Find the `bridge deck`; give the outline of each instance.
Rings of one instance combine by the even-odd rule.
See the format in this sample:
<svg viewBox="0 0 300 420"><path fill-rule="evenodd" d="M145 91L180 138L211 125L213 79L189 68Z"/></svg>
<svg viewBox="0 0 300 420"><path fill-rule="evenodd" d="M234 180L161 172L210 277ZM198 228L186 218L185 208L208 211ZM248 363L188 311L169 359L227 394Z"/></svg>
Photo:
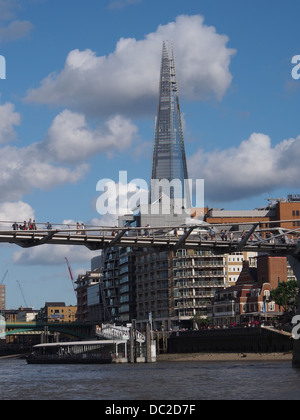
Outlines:
<svg viewBox="0 0 300 420"><path fill-rule="evenodd" d="M145 237L140 230L130 230L126 229L121 232L123 234L114 235L111 230L105 230L96 232L94 229L84 232L84 234L78 234L71 230L35 231L0 231L0 243L4 243L15 244L24 248L28 248L47 244L84 246L92 250L101 250L112 246L122 247L151 248L160 250L191 249L207 250L222 254L240 251L266 252L271 254L284 255L299 255L300 251L300 247L299 240L295 243L289 240L288 243L283 243L283 234L275 236L269 241L256 233L255 240L250 240L244 241L237 236L230 240L220 240L216 234L216 239L212 240L207 240L203 234L193 234L193 227L184 238L170 233L164 233L159 229L151 229L151 233Z"/></svg>

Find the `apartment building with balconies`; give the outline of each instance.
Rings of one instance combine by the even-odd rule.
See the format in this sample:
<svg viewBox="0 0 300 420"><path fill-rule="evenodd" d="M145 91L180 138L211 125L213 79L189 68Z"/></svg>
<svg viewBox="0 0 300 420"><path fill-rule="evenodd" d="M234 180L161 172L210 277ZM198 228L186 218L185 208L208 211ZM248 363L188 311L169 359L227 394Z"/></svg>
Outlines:
<svg viewBox="0 0 300 420"><path fill-rule="evenodd" d="M217 290L224 289L225 283L225 271L224 256L213 255L209 252L197 250L184 250L173 252L150 253L146 252L136 258L136 289L137 323L142 329L151 318L154 329L172 329L176 326L190 328L191 320L194 316L206 316L208 308Z"/></svg>

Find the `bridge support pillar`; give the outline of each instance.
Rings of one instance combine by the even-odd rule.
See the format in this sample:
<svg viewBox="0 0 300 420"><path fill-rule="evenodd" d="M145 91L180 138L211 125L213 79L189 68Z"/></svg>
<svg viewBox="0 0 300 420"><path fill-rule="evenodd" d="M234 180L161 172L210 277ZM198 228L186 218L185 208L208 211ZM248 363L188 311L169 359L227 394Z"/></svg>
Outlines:
<svg viewBox="0 0 300 420"><path fill-rule="evenodd" d="M300 259L297 258L293 256L288 256L288 260L293 270L298 282L300 289ZM300 339L297 339L299 340L294 339L293 361L293 366L299 368L300 368ZM297 315L300 315L300 300L299 298L298 303Z"/></svg>
<svg viewBox="0 0 300 420"><path fill-rule="evenodd" d="M135 363L135 331L133 325L130 330L130 355L129 360L130 358L130 363Z"/></svg>

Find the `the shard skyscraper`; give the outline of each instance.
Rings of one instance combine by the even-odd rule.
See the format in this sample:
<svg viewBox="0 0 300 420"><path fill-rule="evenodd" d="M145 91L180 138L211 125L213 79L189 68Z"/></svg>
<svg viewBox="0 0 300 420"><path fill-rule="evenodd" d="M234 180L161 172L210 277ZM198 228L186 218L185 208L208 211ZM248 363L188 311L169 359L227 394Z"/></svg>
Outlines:
<svg viewBox="0 0 300 420"><path fill-rule="evenodd" d="M188 173L187 166L183 133L177 81L173 46L164 41L162 55L159 94L158 111L156 119L154 141L151 180L150 205L160 199L161 192L154 185L163 180L167 180L172 186L170 189L170 199L178 200L182 198L185 208L191 208L191 201L189 188L187 188Z"/></svg>

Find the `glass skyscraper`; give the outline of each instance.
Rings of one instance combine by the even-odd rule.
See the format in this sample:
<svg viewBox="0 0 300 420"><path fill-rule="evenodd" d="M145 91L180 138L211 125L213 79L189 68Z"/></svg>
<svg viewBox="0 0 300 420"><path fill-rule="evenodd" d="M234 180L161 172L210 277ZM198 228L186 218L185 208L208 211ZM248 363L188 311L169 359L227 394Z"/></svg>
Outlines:
<svg viewBox="0 0 300 420"><path fill-rule="evenodd" d="M150 204L160 199L160 192L154 186L154 182L166 180L173 186L170 189L170 199L185 199L185 208L191 208L190 190L185 186L188 179L188 174L183 133L180 107L173 46L164 41L162 55L158 110L155 126L153 157L152 166Z"/></svg>

